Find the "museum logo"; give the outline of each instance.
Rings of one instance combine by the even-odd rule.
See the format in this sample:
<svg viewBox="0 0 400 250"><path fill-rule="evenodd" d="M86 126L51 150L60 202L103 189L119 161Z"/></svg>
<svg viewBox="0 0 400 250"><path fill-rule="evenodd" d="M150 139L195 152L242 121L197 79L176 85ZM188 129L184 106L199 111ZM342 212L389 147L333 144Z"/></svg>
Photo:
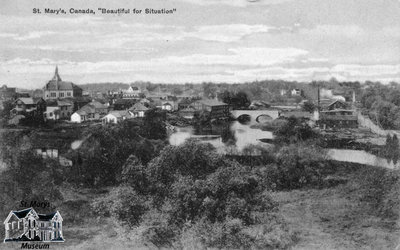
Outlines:
<svg viewBox="0 0 400 250"><path fill-rule="evenodd" d="M48 214L39 214L32 208L27 208L22 210L10 212L4 222L5 228L5 237L4 242L29 242L33 241L38 242L64 242L62 230L62 223L63 219L58 211ZM48 248L49 244L41 244L43 245L23 243L21 248L31 249L32 245L37 248Z"/></svg>

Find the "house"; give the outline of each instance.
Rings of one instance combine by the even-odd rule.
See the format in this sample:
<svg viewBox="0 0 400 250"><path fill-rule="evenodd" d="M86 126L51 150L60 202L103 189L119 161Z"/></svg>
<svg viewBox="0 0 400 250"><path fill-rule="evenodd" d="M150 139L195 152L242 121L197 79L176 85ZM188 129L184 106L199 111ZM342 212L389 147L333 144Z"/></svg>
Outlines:
<svg viewBox="0 0 400 250"><path fill-rule="evenodd" d="M162 101L161 105L161 109L164 110L170 111L174 111L178 109L178 105L177 102L171 101Z"/></svg>
<svg viewBox="0 0 400 250"><path fill-rule="evenodd" d="M327 110L344 109L348 109L350 108L350 104L349 106L346 102L340 100L336 100L332 102L327 106Z"/></svg>
<svg viewBox="0 0 400 250"><path fill-rule="evenodd" d="M4 222L5 228L5 237L4 242L15 241L28 241L32 240L41 241L64 241L62 230L62 225L63 219L58 211L48 214L39 214L32 208L28 208L23 210L15 211L11 211Z"/></svg>
<svg viewBox="0 0 400 250"><path fill-rule="evenodd" d="M137 117L139 116L138 112L134 112L125 110L113 110L115 111L110 111L107 115L102 118L102 123L105 124L109 124L111 123L116 124L124 120Z"/></svg>
<svg viewBox="0 0 400 250"><path fill-rule="evenodd" d="M2 85L4 86L0 87L0 99L1 101L12 100L16 97L17 91L16 93L16 88L8 88L7 85Z"/></svg>
<svg viewBox="0 0 400 250"><path fill-rule="evenodd" d="M108 113L108 105L104 104L99 101L94 100L88 104L92 106L95 108L95 112L101 115L104 115Z"/></svg>
<svg viewBox="0 0 400 250"><path fill-rule="evenodd" d="M43 98L33 98L30 97L26 98L18 98L14 103L15 107L11 110L12 115L23 114L23 115L27 114L30 116L40 117L44 117L44 114L46 110L47 105Z"/></svg>
<svg viewBox="0 0 400 250"><path fill-rule="evenodd" d="M192 105L193 107L196 111L209 111L212 119L217 118L222 118L229 117L230 115L229 105L227 104L214 99L203 99L195 101Z"/></svg>
<svg viewBox="0 0 400 250"><path fill-rule="evenodd" d="M63 81L62 80L59 75L58 71L58 67L56 66L55 72L53 78L49 81L47 83L44 87L43 90L43 98L47 100L48 99L68 98L71 97L81 97L82 95L82 89L71 82Z"/></svg>
<svg viewBox="0 0 400 250"><path fill-rule="evenodd" d="M318 117L318 121L317 123L321 129L339 129L354 128L358 128L358 119L356 111L351 109L351 105L342 100L333 100L328 104L322 105L323 110L319 112Z"/></svg>
<svg viewBox="0 0 400 250"><path fill-rule="evenodd" d="M300 89L292 89L291 92L291 96L303 96L303 91Z"/></svg>
<svg viewBox="0 0 400 250"><path fill-rule="evenodd" d="M113 105L113 109L116 110L126 110L132 107L136 102L134 99L116 99Z"/></svg>
<svg viewBox="0 0 400 250"><path fill-rule="evenodd" d="M145 116L145 112L149 110L149 108L148 108L141 103L139 102L137 103L130 108L129 111L136 112L138 113L138 117L143 117Z"/></svg>
<svg viewBox="0 0 400 250"><path fill-rule="evenodd" d="M341 109L336 109L332 110L322 111L319 114L319 119L318 123L320 128L325 129L335 129L354 128L358 128L358 120L357 115L355 110Z"/></svg>
<svg viewBox="0 0 400 250"><path fill-rule="evenodd" d="M185 98L181 99L178 103L178 110L181 110L189 108L193 102L193 100L192 99Z"/></svg>
<svg viewBox="0 0 400 250"><path fill-rule="evenodd" d="M67 99L57 100L51 99L46 101L47 105L46 112L45 111L46 119L49 120L55 120L64 119L69 120L71 115L73 112L73 103L66 100Z"/></svg>
<svg viewBox="0 0 400 250"><path fill-rule="evenodd" d="M122 96L123 99L133 99L140 98L140 97L142 93L140 89L138 87L134 86L131 85L127 90L123 91Z"/></svg>
<svg viewBox="0 0 400 250"><path fill-rule="evenodd" d="M178 111L179 115L184 118L189 119L193 119L194 115L196 112L196 110L192 107L187 107L189 108L182 109Z"/></svg>
<svg viewBox="0 0 400 250"><path fill-rule="evenodd" d="M77 111L71 115L71 122L80 123L85 122L83 121L99 120L100 118L100 114L96 112L96 107L90 104L87 104Z"/></svg>

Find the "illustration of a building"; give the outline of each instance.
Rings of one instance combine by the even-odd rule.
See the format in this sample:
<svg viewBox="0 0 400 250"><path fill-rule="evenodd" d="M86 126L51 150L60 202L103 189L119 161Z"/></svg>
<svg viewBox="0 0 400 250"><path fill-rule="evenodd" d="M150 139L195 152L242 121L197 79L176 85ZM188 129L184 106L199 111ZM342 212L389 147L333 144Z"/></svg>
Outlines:
<svg viewBox="0 0 400 250"><path fill-rule="evenodd" d="M63 219L58 211L48 214L39 214L32 208L28 208L23 210L15 211L11 211L4 222L5 228L5 237L4 242L13 241L46 241L44 242L53 241L64 241L62 230L62 223Z"/></svg>

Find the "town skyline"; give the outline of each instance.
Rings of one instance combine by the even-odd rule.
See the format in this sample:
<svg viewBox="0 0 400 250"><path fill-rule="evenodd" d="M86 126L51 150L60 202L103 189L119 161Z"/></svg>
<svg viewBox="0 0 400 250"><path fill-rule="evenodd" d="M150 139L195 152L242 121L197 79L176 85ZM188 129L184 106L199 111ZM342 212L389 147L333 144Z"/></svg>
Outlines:
<svg viewBox="0 0 400 250"><path fill-rule="evenodd" d="M400 82L400 1L325 1L309 0L300 2L291 0L271 0L249 1L244 0L224 1L209 0L205 1L183 0L155 1L135 1L134 7L129 1L122 0L111 3L104 1L69 1L16 1L6 0L0 12L0 76L0 84L28 89L41 88L51 78L55 65L59 66L61 78L79 84L112 82L131 83L138 81L147 81L155 83L190 83L213 82L236 83L266 80L283 80L305 82L316 80L328 80L333 77L340 81L361 81ZM33 8L76 9L95 9L101 8L112 9L124 8L135 9L168 9L177 8L173 14L136 15L88 14L65 15L47 14L33 14Z"/></svg>

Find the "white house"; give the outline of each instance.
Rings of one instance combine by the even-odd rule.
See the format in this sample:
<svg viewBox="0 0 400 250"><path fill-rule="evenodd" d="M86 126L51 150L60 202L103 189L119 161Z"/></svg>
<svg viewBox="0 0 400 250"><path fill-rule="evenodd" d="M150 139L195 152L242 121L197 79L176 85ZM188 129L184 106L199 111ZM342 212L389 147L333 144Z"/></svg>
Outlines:
<svg viewBox="0 0 400 250"><path fill-rule="evenodd" d="M87 113L83 111L78 110L78 111L72 114L71 117L71 122L80 123L81 123L87 120Z"/></svg>
<svg viewBox="0 0 400 250"><path fill-rule="evenodd" d="M302 94L302 90L300 89L292 89L291 94L293 96L301 96Z"/></svg>
<svg viewBox="0 0 400 250"><path fill-rule="evenodd" d="M139 113L130 111L122 110L113 110L115 111L110 111L107 115L102 118L102 123L105 124L113 123L116 124L124 120L137 117Z"/></svg>
<svg viewBox="0 0 400 250"><path fill-rule="evenodd" d="M123 98L128 99L135 98L139 98L139 97L142 92L138 87L134 86L130 86L128 89L123 91Z"/></svg>
<svg viewBox="0 0 400 250"><path fill-rule="evenodd" d="M22 209L24 210L15 211L11 211L4 222L5 230L5 237L4 242L15 241L27 241L31 240L46 241L64 241L63 236L62 229L62 225L63 219L58 211L50 214L39 214L32 208Z"/></svg>
<svg viewBox="0 0 400 250"><path fill-rule="evenodd" d="M100 119L100 115L99 110L97 110L95 106L89 103L71 115L71 122L80 123L91 120L98 120Z"/></svg>
<svg viewBox="0 0 400 250"><path fill-rule="evenodd" d="M141 103L139 102L137 103L135 103L129 110L129 111L136 112L138 113L138 117L143 117L145 116L145 112L150 109L148 108Z"/></svg>
<svg viewBox="0 0 400 250"><path fill-rule="evenodd" d="M60 108L56 106L57 107L51 107L47 106L46 109L46 113L45 111L46 117L46 119L49 120L59 120L60 116Z"/></svg>
<svg viewBox="0 0 400 250"><path fill-rule="evenodd" d="M166 110L169 111L173 110L173 106L172 104L168 102L164 102L161 107L162 110Z"/></svg>

